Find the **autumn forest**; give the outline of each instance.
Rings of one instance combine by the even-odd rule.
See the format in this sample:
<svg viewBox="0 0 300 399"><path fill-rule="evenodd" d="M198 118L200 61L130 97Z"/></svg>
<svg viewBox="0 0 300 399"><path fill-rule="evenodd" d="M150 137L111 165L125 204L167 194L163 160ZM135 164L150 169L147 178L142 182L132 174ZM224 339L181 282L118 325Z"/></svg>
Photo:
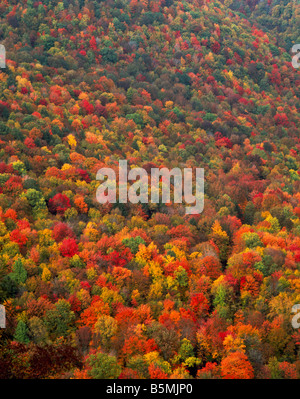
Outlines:
<svg viewBox="0 0 300 399"><path fill-rule="evenodd" d="M300 316L293 312L300 299L300 70L292 66L292 46L299 43L300 5L298 1L285 0L0 0L0 43L6 49L6 67L0 69L0 302L6 310L6 327L0 329L0 379L300 379ZM101 167L117 170L119 160L127 160L129 168L140 167L150 173L152 168L204 168L204 211L193 215L186 214L183 203L98 203L96 173Z"/></svg>

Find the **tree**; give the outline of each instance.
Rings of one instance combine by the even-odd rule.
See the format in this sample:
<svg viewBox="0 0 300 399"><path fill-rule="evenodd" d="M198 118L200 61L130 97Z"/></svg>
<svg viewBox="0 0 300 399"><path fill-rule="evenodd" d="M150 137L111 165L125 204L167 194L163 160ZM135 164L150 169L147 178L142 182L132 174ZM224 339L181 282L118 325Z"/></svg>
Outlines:
<svg viewBox="0 0 300 399"><path fill-rule="evenodd" d="M141 244L145 244L145 241L139 236L135 236L137 237L132 237L123 239L122 242L126 247L130 248L131 252L134 254L136 254L137 253L139 249L139 245Z"/></svg>
<svg viewBox="0 0 300 399"><path fill-rule="evenodd" d="M54 238L56 242L60 242L65 238L75 238L75 235L73 231L67 224L62 222L57 222L59 223L56 223L53 229L53 238Z"/></svg>
<svg viewBox="0 0 300 399"><path fill-rule="evenodd" d="M36 189L31 188L27 190L26 194L24 194L25 197L28 201L32 208L35 215L38 215L40 211L46 209L46 203L42 193L41 192L36 190Z"/></svg>
<svg viewBox="0 0 300 399"><path fill-rule="evenodd" d="M181 345L179 349L177 359L182 362L182 364L186 367L192 367L201 363L201 360L195 357L193 345L191 343L188 339L184 338L181 343Z"/></svg>
<svg viewBox="0 0 300 399"><path fill-rule="evenodd" d="M118 327L117 321L112 317L107 315L101 315L98 319L94 327L95 333L95 334L99 334L101 343L102 343L104 348L108 349L110 345L112 337L116 334Z"/></svg>
<svg viewBox="0 0 300 399"><path fill-rule="evenodd" d="M209 306L209 302L207 298L201 293L196 293L191 296L190 305L190 306L193 311L197 316L197 317L201 318L207 315L208 314Z"/></svg>
<svg viewBox="0 0 300 399"><path fill-rule="evenodd" d="M51 213L56 214L56 213L61 214L63 215L67 209L69 209L71 206L69 198L66 195L59 193L49 200L48 206Z"/></svg>
<svg viewBox="0 0 300 399"><path fill-rule="evenodd" d="M89 346L92 336L91 330L89 327L85 326L84 327L80 327L76 332L77 342L79 347L83 354L86 354L88 351Z"/></svg>
<svg viewBox="0 0 300 399"><path fill-rule="evenodd" d="M118 59L118 57L116 53L112 48L105 47L101 49L100 53L102 57L103 62L108 63L116 63Z"/></svg>
<svg viewBox="0 0 300 399"><path fill-rule="evenodd" d="M118 363L116 357L100 352L96 354L90 355L87 359L86 363L89 368L88 375L95 379L114 379L118 378L121 373L122 368Z"/></svg>
<svg viewBox="0 0 300 399"><path fill-rule="evenodd" d="M254 372L253 368L246 355L242 352L236 351L238 352L233 352L223 359L221 363L221 374L222 378L227 379L254 379Z"/></svg>
<svg viewBox="0 0 300 399"><path fill-rule="evenodd" d="M11 279L18 284L25 283L25 282L27 278L27 272L23 265L23 263L21 259L19 257L15 262L13 266L12 271L9 276L10 276Z"/></svg>
<svg viewBox="0 0 300 399"><path fill-rule="evenodd" d="M222 271L221 263L220 263L219 259L214 256L209 255L201 259L200 262L199 271L203 274L210 277L214 280L218 278L221 275Z"/></svg>
<svg viewBox="0 0 300 399"><path fill-rule="evenodd" d="M211 236L212 240L215 242L219 249L219 255L221 262L225 262L227 259L228 254L229 238L227 234L224 230L222 230L220 223L216 220L212 227L212 231Z"/></svg>
<svg viewBox="0 0 300 399"><path fill-rule="evenodd" d="M29 333L31 340L38 345L44 345L48 341L48 337L47 330L43 322L39 317L35 316L34 316L29 319L28 323Z"/></svg>
<svg viewBox="0 0 300 399"><path fill-rule="evenodd" d="M209 379L220 378L220 367L217 363L207 362L205 366L206 367L204 367L197 371L197 378L200 379Z"/></svg>
<svg viewBox="0 0 300 399"><path fill-rule="evenodd" d="M79 253L78 246L75 239L73 238L65 238L61 243L59 249L62 255L66 257L70 257L70 258Z"/></svg>
<svg viewBox="0 0 300 399"><path fill-rule="evenodd" d="M18 342L26 344L30 342L28 335L28 329L25 322L22 320L20 320L17 325L14 337L14 339Z"/></svg>
<svg viewBox="0 0 300 399"><path fill-rule="evenodd" d="M60 299L55 305L53 309L48 310L45 315L45 324L48 330L50 335L55 338L63 337L67 337L70 331L74 329L73 323L75 319L74 311L71 311L71 304L64 299Z"/></svg>
<svg viewBox="0 0 300 399"><path fill-rule="evenodd" d="M168 374L157 365L152 363L152 364L149 365L149 370L148 368L149 374L151 379L168 379Z"/></svg>
<svg viewBox="0 0 300 399"><path fill-rule="evenodd" d="M179 337L174 329L170 329L158 323L153 323L149 328L149 333L154 340L158 347L164 359L168 361L174 355L176 351L177 353L180 345L179 341Z"/></svg>
<svg viewBox="0 0 300 399"><path fill-rule="evenodd" d="M248 232L243 234L243 239L247 248L253 248L255 249L257 247L263 246L258 234L256 233L255 233Z"/></svg>

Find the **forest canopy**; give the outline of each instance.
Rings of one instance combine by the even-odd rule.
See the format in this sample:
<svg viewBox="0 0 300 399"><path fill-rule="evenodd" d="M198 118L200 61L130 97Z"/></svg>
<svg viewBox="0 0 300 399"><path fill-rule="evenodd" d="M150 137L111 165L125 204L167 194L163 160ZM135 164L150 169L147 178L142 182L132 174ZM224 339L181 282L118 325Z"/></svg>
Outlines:
<svg viewBox="0 0 300 399"><path fill-rule="evenodd" d="M117 378L247 379L272 378L296 379L300 376L299 331L292 326L292 307L300 302L300 140L300 70L292 67L291 46L299 41L300 6L297 2L284 0L243 1L177 0L63 0L2 0L0 4L0 42L6 48L6 68L0 68L0 302L6 309L6 329L0 329L0 377L5 378L84 378L88 379ZM130 168L205 168L205 205L202 214L186 215L183 203L101 204L96 200L96 172L103 167L117 169L119 160L126 160Z"/></svg>

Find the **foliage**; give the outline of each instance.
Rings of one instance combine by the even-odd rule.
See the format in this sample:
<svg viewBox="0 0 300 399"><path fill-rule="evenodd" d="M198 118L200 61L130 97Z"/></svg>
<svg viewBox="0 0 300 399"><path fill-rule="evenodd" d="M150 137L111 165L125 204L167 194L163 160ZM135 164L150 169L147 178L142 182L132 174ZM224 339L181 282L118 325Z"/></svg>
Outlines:
<svg viewBox="0 0 300 399"><path fill-rule="evenodd" d="M1 42L6 48L7 66L0 71L0 298L7 311L7 326L0 339L0 376L7 378L299 378L299 335L291 326L291 307L299 302L300 230L299 122L300 70L291 66L291 46L299 41L300 4L287 0L215 0L89 1L53 1L9 0L0 3ZM183 204L133 204L129 203L99 204L96 199L97 171L104 166L116 170L120 159L127 159L129 168L142 167L150 174L152 168L205 168L205 205L201 215L186 215Z"/></svg>

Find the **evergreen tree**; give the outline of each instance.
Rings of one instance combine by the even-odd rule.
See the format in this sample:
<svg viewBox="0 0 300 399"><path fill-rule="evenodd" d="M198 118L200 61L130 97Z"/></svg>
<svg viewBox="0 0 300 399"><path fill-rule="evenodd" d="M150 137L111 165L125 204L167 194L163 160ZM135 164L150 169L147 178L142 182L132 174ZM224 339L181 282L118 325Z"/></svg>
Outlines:
<svg viewBox="0 0 300 399"><path fill-rule="evenodd" d="M22 320L21 319L18 323L15 331L14 340L18 342L26 344L30 342L30 341L27 334L28 330L28 329L25 322Z"/></svg>
<svg viewBox="0 0 300 399"><path fill-rule="evenodd" d="M15 262L12 269L12 273L10 274L10 278L16 283L18 284L25 283L25 282L27 278L27 272L23 265L23 263L21 259L19 257Z"/></svg>

